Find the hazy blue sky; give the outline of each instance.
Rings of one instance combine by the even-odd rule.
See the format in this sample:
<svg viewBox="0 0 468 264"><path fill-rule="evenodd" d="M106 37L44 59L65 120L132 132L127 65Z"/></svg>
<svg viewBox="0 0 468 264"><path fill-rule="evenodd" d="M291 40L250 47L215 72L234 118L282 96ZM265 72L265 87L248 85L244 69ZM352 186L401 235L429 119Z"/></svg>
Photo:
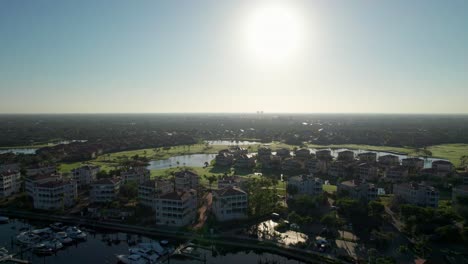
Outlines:
<svg viewBox="0 0 468 264"><path fill-rule="evenodd" d="M439 0L336 1L332 0L314 1L218 1L131 1L1 0L0 5L0 112L217 112L253 112L259 110L267 112L367 112L468 113L468 0L443 1ZM284 7L286 15L270 12L267 20L277 29L272 39L273 53L258 36L263 34L257 25L263 10L272 5ZM295 39L285 42L287 53L283 48L283 38ZM276 52L283 53L280 61Z"/></svg>

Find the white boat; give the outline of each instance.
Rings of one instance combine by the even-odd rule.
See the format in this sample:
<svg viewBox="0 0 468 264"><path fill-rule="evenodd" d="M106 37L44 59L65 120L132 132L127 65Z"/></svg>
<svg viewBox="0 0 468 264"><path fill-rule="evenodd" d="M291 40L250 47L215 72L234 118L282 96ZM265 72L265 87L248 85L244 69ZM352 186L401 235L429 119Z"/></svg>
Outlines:
<svg viewBox="0 0 468 264"><path fill-rule="evenodd" d="M22 232L16 237L16 241L20 244L27 245L32 245L38 243L41 239L39 236L29 231L25 231L27 232Z"/></svg>
<svg viewBox="0 0 468 264"><path fill-rule="evenodd" d="M9 218L4 216L0 216L0 224L5 224L9 222Z"/></svg>
<svg viewBox="0 0 468 264"><path fill-rule="evenodd" d="M58 232L55 234L55 238L63 244L69 244L73 242L73 239L69 237L68 236L66 232Z"/></svg>
<svg viewBox="0 0 468 264"><path fill-rule="evenodd" d="M84 240L87 238L87 234L76 227L68 227L65 231L67 235L71 238L75 240Z"/></svg>
<svg viewBox="0 0 468 264"><path fill-rule="evenodd" d="M52 239L54 240L49 240L42 242L46 247L50 247L50 248L54 249L54 251L58 250L63 248L63 244L58 240L56 239Z"/></svg>
<svg viewBox="0 0 468 264"><path fill-rule="evenodd" d="M37 254L46 254L44 255L53 254L55 252L53 248L47 246L46 244L42 243L37 243L39 244L35 244L32 248L32 251Z"/></svg>
<svg viewBox="0 0 468 264"><path fill-rule="evenodd" d="M117 259L121 262L125 264L146 264L149 262L143 258L143 257L139 255L134 254L132 255L116 255Z"/></svg>

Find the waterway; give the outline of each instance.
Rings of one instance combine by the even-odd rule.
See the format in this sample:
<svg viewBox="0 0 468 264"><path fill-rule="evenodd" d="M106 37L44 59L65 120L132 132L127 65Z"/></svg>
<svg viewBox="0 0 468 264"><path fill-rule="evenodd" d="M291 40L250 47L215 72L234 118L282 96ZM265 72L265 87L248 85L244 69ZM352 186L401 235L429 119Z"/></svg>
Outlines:
<svg viewBox="0 0 468 264"><path fill-rule="evenodd" d="M66 247L58 251L55 255L47 256L38 256L29 251L15 257L28 260L34 263L39 263L58 264L63 263L72 264L95 263L118 263L115 254L128 254L128 248L127 239L130 237L137 239L141 239L142 242L149 242L152 240L161 240L167 238L151 238L123 233L109 233L97 232L89 235L86 241ZM251 263L256 264L268 260L278 264L299 264L304 262L302 262L274 254L242 249L236 249L228 247L217 247L213 250L197 249L198 253L201 258L206 258L206 262L202 262L191 259L187 259L178 257L172 257L166 263L180 264L197 263L203 263L212 264L221 263L226 264ZM19 252L20 248L12 242L21 228L36 228L45 227L46 223L34 222L29 222L17 220L11 220L10 223L0 225L0 247L5 247L12 253ZM177 241L168 240L173 246L177 246ZM106 238L113 241L106 241Z"/></svg>

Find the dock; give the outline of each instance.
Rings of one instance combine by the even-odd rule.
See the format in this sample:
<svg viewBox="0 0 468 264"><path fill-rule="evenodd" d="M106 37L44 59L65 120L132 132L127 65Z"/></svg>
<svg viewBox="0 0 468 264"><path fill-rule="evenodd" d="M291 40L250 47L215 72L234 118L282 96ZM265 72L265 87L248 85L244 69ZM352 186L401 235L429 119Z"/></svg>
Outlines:
<svg viewBox="0 0 468 264"><path fill-rule="evenodd" d="M30 261L26 260L18 259L13 257L13 255L9 255L11 256L4 257L0 259L0 263L7 262L7 261L10 262L22 264L27 264L31 263Z"/></svg>

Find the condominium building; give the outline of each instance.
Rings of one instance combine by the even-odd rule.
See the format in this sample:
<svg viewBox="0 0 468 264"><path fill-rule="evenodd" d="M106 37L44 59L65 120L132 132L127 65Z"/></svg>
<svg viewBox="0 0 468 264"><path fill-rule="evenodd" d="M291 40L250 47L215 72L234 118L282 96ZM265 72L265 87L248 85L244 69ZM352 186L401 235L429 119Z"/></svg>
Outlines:
<svg viewBox="0 0 468 264"><path fill-rule="evenodd" d="M387 181L393 182L397 182L402 181L406 178L408 177L408 168L401 166L394 166L387 169L384 174Z"/></svg>
<svg viewBox="0 0 468 264"><path fill-rule="evenodd" d="M331 150L324 149L322 150L317 150L315 153L317 159L322 160L332 160L333 158L333 156L331 154Z"/></svg>
<svg viewBox="0 0 468 264"><path fill-rule="evenodd" d="M393 191L394 195L403 198L407 202L415 205L422 206L426 206L435 208L438 207L439 193L437 189L431 186L421 183L410 182L410 183L395 184L393 187Z"/></svg>
<svg viewBox="0 0 468 264"><path fill-rule="evenodd" d="M379 165L380 164L387 167L396 166L400 165L400 161L398 156L394 155L383 155L378 158Z"/></svg>
<svg viewBox="0 0 468 264"><path fill-rule="evenodd" d="M355 199L368 201L375 200L378 196L378 188L376 188L374 184L368 183L364 181L358 180L353 180L349 181L346 181L342 182L337 186L337 190L339 195L346 193L351 197Z"/></svg>
<svg viewBox="0 0 468 264"><path fill-rule="evenodd" d="M26 175L27 177L41 174L44 175L53 174L57 174L57 169L56 165L55 165L36 164L32 166L27 168L26 171Z"/></svg>
<svg viewBox="0 0 468 264"><path fill-rule="evenodd" d="M237 187L230 186L213 192L213 212L218 221L226 221L240 219L247 219L248 203L248 197L246 192Z"/></svg>
<svg viewBox="0 0 468 264"><path fill-rule="evenodd" d="M32 176L27 176L25 179L25 190L27 195L32 198L34 197L34 189L36 185L45 183L52 182L62 181L62 175L60 174L36 174Z"/></svg>
<svg viewBox="0 0 468 264"><path fill-rule="evenodd" d="M432 162L432 168L435 169L440 176L444 176L450 173L454 170L454 167L452 163L448 161L442 160L439 160Z"/></svg>
<svg viewBox="0 0 468 264"><path fill-rule="evenodd" d="M304 175L300 176L289 177L287 181L287 186L288 190L294 190L293 193L300 195L313 195L311 196L319 195L323 193L323 181L319 178L314 177L311 175ZM294 194L288 193L289 197L293 198Z"/></svg>
<svg viewBox="0 0 468 264"><path fill-rule="evenodd" d="M218 189L222 189L230 187L236 187L241 188L241 186L243 182L242 177L238 176L224 176L218 179Z"/></svg>
<svg viewBox="0 0 468 264"><path fill-rule="evenodd" d="M71 170L72 178L73 179L77 182L78 186L78 187L82 187L90 185L91 183L97 179L97 175L100 170L101 169L97 166L91 165L87 165Z"/></svg>
<svg viewBox="0 0 468 264"><path fill-rule="evenodd" d="M359 160L359 161L367 163L375 163L377 160L377 153L373 152L365 152L357 155Z"/></svg>
<svg viewBox="0 0 468 264"><path fill-rule="evenodd" d="M101 179L96 181L91 184L90 197L90 201L94 203L105 203L112 202L118 195L120 191L121 179L115 177L113 178L107 178Z"/></svg>
<svg viewBox="0 0 468 264"><path fill-rule="evenodd" d="M176 226L178 227L187 225L192 223L196 220L197 212L197 195L196 191L192 189L192 190L181 191L177 192L171 192L160 196L155 199L156 223L158 225Z"/></svg>
<svg viewBox="0 0 468 264"><path fill-rule="evenodd" d="M278 156L282 158L286 158L291 156L291 152L290 149L286 148L281 148L276 150L276 156Z"/></svg>
<svg viewBox="0 0 468 264"><path fill-rule="evenodd" d="M161 180L150 180L143 183L138 186L138 198L140 203L151 208L155 209L156 205L155 203L155 199L160 196L174 191L174 184L167 180Z"/></svg>
<svg viewBox="0 0 468 264"><path fill-rule="evenodd" d="M419 158L404 158L406 159L402 159L402 165L406 167L411 171L417 172L424 168L424 160Z"/></svg>
<svg viewBox="0 0 468 264"><path fill-rule="evenodd" d="M344 161L334 161L330 166L328 170L328 175L335 178L346 177L347 175L347 169L348 167L346 162Z"/></svg>
<svg viewBox="0 0 468 264"><path fill-rule="evenodd" d="M369 163L362 163L357 166L357 176L360 180L373 181L377 180L378 178L378 171L379 173L378 167L373 165Z"/></svg>
<svg viewBox="0 0 468 264"><path fill-rule="evenodd" d="M464 197L468 199L468 185L464 185L460 186L457 186L452 188L452 200L455 204L456 203L459 201L457 199L460 197Z"/></svg>
<svg viewBox="0 0 468 264"><path fill-rule="evenodd" d="M284 172L296 172L301 170L302 169L302 165L300 161L295 158L287 158L283 160L281 167Z"/></svg>
<svg viewBox="0 0 468 264"><path fill-rule="evenodd" d="M338 152L338 156L337 159L341 161L345 161L347 162L354 161L355 157L354 152L349 150L344 150L346 151L342 151Z"/></svg>
<svg viewBox="0 0 468 264"><path fill-rule="evenodd" d="M295 154L294 152L296 158L299 159L303 160L308 159L311 157L311 153L309 149L299 149L295 151Z"/></svg>
<svg viewBox="0 0 468 264"><path fill-rule="evenodd" d="M312 174L322 173L326 173L328 171L329 161L325 160L314 159L310 159L305 162L305 167L308 172Z"/></svg>
<svg viewBox="0 0 468 264"><path fill-rule="evenodd" d="M250 169L254 167L255 167L256 162L254 157L250 157L246 154L242 154L237 157L235 161L235 167L237 168L241 168Z"/></svg>
<svg viewBox="0 0 468 264"><path fill-rule="evenodd" d="M73 206L76 202L77 198L77 183L73 180L60 180L58 181L53 181L37 184L34 186L34 190L33 203L35 209L50 210L58 210L69 207Z"/></svg>
<svg viewBox="0 0 468 264"><path fill-rule="evenodd" d="M188 190L193 189L197 190L199 185L199 175L193 172L186 170L182 171L180 171L175 173L175 190L178 191L184 191Z"/></svg>
<svg viewBox="0 0 468 264"><path fill-rule="evenodd" d="M134 167L121 171L120 175L124 183L131 182L135 182L139 184L142 183L146 182L150 180L150 171L145 167Z"/></svg>
<svg viewBox="0 0 468 264"><path fill-rule="evenodd" d="M234 162L234 156L226 149L227 150L222 150L216 155L215 160L215 164L218 166L231 166Z"/></svg>
<svg viewBox="0 0 468 264"><path fill-rule="evenodd" d="M21 179L21 173L18 171L2 171L4 172L0 172L0 198L3 197L8 197L15 193L18 193L21 189L22 180Z"/></svg>

